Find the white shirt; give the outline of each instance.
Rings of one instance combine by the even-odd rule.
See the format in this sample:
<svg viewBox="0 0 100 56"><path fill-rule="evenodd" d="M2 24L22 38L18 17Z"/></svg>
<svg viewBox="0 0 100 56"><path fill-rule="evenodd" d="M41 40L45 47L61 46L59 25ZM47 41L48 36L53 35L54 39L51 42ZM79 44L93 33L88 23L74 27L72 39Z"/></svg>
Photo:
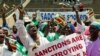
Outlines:
<svg viewBox="0 0 100 56"><path fill-rule="evenodd" d="M21 20L17 20L16 25L16 26L18 30L18 35L21 41L28 51L28 56L34 56L32 55L33 51L32 50L34 45L36 44L32 39L27 32L25 27L24 26L24 22ZM40 42L40 46L42 46L48 43L49 43L48 40L43 37L39 35L38 34Z"/></svg>
<svg viewBox="0 0 100 56"><path fill-rule="evenodd" d="M13 52L10 52L5 44L3 44L1 45L0 43L0 56L12 56Z"/></svg>

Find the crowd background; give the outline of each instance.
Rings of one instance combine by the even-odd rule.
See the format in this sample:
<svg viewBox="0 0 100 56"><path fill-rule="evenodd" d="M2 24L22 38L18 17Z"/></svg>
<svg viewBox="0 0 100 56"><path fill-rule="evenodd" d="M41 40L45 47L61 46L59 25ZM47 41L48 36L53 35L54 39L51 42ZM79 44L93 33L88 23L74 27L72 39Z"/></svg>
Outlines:
<svg viewBox="0 0 100 56"><path fill-rule="evenodd" d="M59 14L55 15L55 17L49 21L45 22L43 22L40 20L38 20L36 19L37 15L38 14L34 13L32 15L31 21L25 22L23 18L24 17L26 12L25 11L22 5L19 6L15 8L19 11L19 17L17 20L16 17L18 15L14 14L13 17L14 21L16 22L10 30L9 25L8 23L7 25L7 22L5 18L6 17L5 14L5 10L4 6L1 10L2 18L3 23L0 28L0 49L4 51L0 51L1 53L0 55L3 56L32 56L32 51L37 48L43 45L45 45L60 38L61 35L67 36L74 33L81 34L82 34L87 37L83 38L85 39L84 42L86 42L86 48L87 48L86 50L87 56L100 56L99 50L98 52L100 45L99 47L100 38L99 40L100 34L100 22L92 21L93 22L89 21L87 22L88 18L87 20L87 17L85 21L82 21L80 20L78 12L83 11L84 6L82 5L81 7L80 5L76 6L76 5L72 7L73 10L76 14L76 20L73 24L73 19L71 19L66 22L66 21L63 16Z"/></svg>

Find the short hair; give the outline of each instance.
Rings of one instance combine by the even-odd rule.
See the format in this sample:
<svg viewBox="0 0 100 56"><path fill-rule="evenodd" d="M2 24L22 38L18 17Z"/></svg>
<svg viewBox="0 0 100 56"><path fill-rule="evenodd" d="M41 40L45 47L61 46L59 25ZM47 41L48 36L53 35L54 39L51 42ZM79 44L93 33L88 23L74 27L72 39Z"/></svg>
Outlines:
<svg viewBox="0 0 100 56"><path fill-rule="evenodd" d="M93 25L90 25L90 28L89 31L90 31L91 38L90 39L91 41L95 41L98 38L98 33L99 33L100 29ZM91 32L91 30L94 32ZM93 30L92 29L93 29Z"/></svg>

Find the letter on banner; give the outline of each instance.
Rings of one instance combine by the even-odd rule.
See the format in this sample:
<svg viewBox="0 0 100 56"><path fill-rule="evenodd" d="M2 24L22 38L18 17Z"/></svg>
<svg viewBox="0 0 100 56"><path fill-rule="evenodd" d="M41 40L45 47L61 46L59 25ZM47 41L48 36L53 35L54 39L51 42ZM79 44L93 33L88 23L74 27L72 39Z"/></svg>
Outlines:
<svg viewBox="0 0 100 56"><path fill-rule="evenodd" d="M85 43L82 36L76 33L72 34L68 36L61 36L61 39L57 40L47 44L48 45L42 46L38 48L33 51L33 56L86 56L86 48Z"/></svg>
<svg viewBox="0 0 100 56"><path fill-rule="evenodd" d="M75 12L41 12L41 16L43 21L52 19L53 15L57 13L60 13L65 16L65 19L69 19L70 17L75 20L76 20L76 18L75 14L76 16ZM83 20L87 17L87 13L89 12L86 11L82 11L84 12L79 12L80 19ZM33 13L34 12L30 13L29 15ZM28 13L29 13L29 12L28 11Z"/></svg>

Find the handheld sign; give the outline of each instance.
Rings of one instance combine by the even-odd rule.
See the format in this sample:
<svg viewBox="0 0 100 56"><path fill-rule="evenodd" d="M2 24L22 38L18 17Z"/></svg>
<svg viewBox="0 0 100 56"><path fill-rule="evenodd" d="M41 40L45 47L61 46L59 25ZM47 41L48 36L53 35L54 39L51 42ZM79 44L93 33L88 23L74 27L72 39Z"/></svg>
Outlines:
<svg viewBox="0 0 100 56"><path fill-rule="evenodd" d="M55 14L59 13L65 17L65 20L68 20L71 16L72 19L76 20L76 16L75 12L40 12L42 19L42 21L47 21L52 19ZM81 20L85 20L87 16L88 11L87 13L87 11L82 11L84 12L79 12L79 16ZM30 17L31 17L33 12L27 12Z"/></svg>
<svg viewBox="0 0 100 56"><path fill-rule="evenodd" d="M76 33L75 33L73 34L72 34L68 36L61 36L62 38L48 44L44 46L38 48L33 51L33 56L86 56L86 48L84 40L82 36L83 35L80 35Z"/></svg>

